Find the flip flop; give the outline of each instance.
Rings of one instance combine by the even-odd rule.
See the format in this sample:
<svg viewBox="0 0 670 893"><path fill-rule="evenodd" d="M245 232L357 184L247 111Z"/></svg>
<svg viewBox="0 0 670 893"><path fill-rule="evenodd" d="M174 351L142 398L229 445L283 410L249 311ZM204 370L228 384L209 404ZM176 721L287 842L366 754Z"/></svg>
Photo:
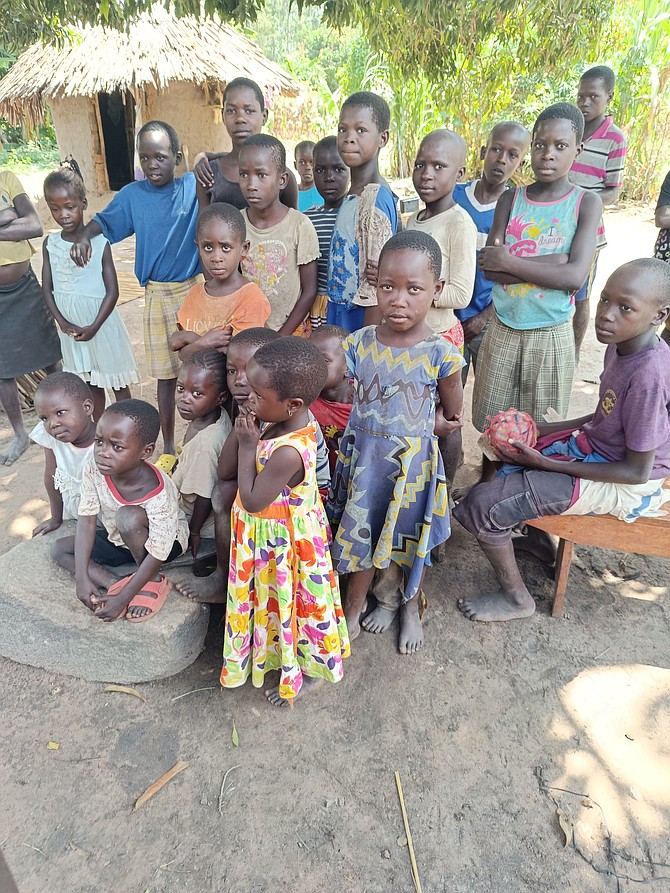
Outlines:
<svg viewBox="0 0 670 893"><path fill-rule="evenodd" d="M134 618L126 615L128 622L135 623L147 621L157 614L163 605L168 595L172 588L172 583L161 573L159 581L151 581L144 585L143 590L134 597L129 604L127 610L128 611L133 607L142 607L149 608L151 612L143 616ZM146 593L153 593L155 597L144 594Z"/></svg>

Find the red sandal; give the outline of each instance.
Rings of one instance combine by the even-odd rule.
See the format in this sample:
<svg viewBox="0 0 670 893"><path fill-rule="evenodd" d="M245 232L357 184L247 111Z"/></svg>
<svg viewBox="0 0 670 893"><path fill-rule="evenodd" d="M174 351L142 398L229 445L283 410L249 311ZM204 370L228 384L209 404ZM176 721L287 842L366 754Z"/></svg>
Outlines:
<svg viewBox="0 0 670 893"><path fill-rule="evenodd" d="M161 573L159 581L151 581L145 584L142 591L135 596L128 605L127 612L134 607L142 607L150 609L150 613L139 617L130 617L126 612L126 619L130 622L137 623L149 620L159 612L172 588L172 583Z"/></svg>

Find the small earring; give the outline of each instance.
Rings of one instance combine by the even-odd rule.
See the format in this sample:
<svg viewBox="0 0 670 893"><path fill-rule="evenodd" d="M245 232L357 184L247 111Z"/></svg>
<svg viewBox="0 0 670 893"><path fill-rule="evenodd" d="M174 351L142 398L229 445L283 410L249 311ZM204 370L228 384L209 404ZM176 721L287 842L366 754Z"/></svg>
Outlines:
<svg viewBox="0 0 670 893"><path fill-rule="evenodd" d="M287 409L288 416L289 418L292 417L293 411L294 410L290 409L291 408Z"/></svg>

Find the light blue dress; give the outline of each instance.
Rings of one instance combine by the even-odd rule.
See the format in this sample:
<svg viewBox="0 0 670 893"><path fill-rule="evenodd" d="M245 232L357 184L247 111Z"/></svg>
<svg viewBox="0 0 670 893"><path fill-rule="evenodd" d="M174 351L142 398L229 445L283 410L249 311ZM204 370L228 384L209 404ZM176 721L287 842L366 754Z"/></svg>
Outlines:
<svg viewBox="0 0 670 893"><path fill-rule="evenodd" d="M137 366L127 330L116 307L90 342L77 341L71 336L59 331L64 371L73 372L95 387L119 389L139 381ZM47 240L47 249L51 268L54 300L59 311L69 322L81 327L91 325L96 318L105 295L105 286L102 274L102 257L108 241L104 236L98 235L91 239L91 258L85 267L79 268L69 256L72 243L64 240L61 233L51 233Z"/></svg>

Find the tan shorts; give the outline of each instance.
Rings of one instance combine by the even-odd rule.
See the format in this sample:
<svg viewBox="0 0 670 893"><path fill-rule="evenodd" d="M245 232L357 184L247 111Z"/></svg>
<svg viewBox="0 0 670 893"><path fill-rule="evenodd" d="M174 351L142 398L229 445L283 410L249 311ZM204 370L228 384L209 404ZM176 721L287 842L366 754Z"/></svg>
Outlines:
<svg viewBox="0 0 670 893"><path fill-rule="evenodd" d="M177 315L189 290L203 279L198 275L181 282L160 282L148 281L145 288L144 329L144 341L148 372L154 378L161 380L176 379L180 363L178 353L170 350L168 342L169 337L177 330Z"/></svg>

